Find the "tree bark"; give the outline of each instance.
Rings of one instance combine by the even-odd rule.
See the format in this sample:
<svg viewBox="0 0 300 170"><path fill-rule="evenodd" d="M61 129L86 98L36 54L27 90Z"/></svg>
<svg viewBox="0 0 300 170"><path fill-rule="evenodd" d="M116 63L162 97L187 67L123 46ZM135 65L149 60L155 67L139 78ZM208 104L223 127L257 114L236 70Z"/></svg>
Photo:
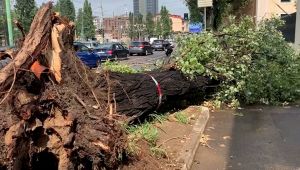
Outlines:
<svg viewBox="0 0 300 170"><path fill-rule="evenodd" d="M106 81L101 76L96 87L110 94L107 98L110 104L116 105L115 112L119 114L123 114L132 119L144 116L155 111L159 111L165 108L174 108L183 102L180 101L192 99L189 101L201 101L204 97L204 93L208 84L213 83L208 78L201 76L191 79L188 78L179 71L174 70L172 71L157 71L145 73L131 74L114 73L112 72L107 74L110 80ZM159 88L162 96L161 101L159 101Z"/></svg>

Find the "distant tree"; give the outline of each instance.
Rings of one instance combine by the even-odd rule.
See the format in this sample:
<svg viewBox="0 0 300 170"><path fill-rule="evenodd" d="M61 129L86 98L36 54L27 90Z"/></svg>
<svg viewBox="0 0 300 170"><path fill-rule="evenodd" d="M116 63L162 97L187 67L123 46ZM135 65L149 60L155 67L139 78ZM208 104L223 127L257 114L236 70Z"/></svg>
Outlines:
<svg viewBox="0 0 300 170"><path fill-rule="evenodd" d="M146 31L149 39L151 37L154 35L155 28L155 24L153 19L153 15L150 13L148 13L146 17Z"/></svg>
<svg viewBox="0 0 300 170"><path fill-rule="evenodd" d="M90 39L95 37L95 27L93 21L93 15L91 5L88 0L86 0L84 1L83 12L83 20L84 34L86 39Z"/></svg>
<svg viewBox="0 0 300 170"><path fill-rule="evenodd" d="M165 38L171 34L172 32L172 21L169 16L169 12L166 8L165 6L162 6L160 13L161 26L162 30L161 28L163 38Z"/></svg>
<svg viewBox="0 0 300 170"><path fill-rule="evenodd" d="M143 15L141 14L137 14L135 15L135 19L134 23L137 24L143 24Z"/></svg>
<svg viewBox="0 0 300 170"><path fill-rule="evenodd" d="M162 35L162 27L161 20L158 18L156 21L155 28L155 32L156 36L161 37Z"/></svg>
<svg viewBox="0 0 300 170"><path fill-rule="evenodd" d="M136 36L135 32L136 32L134 28L134 15L131 11L129 14L129 23L128 30L128 34L131 40L133 40Z"/></svg>
<svg viewBox="0 0 300 170"><path fill-rule="evenodd" d="M0 34L5 34L4 31L6 30L6 26L5 15L4 14L0 14Z"/></svg>
<svg viewBox="0 0 300 170"><path fill-rule="evenodd" d="M37 11L37 9L36 5L35 0L16 0L14 7L15 12L16 16L15 20L16 19L21 23L24 28L24 30L27 34L28 30L29 32L30 26Z"/></svg>
<svg viewBox="0 0 300 170"><path fill-rule="evenodd" d="M190 13L190 17L189 19L191 23L198 23L202 21L202 14L200 10L200 8L198 8L198 0L185 0L187 1L187 5L189 9Z"/></svg>
<svg viewBox="0 0 300 170"><path fill-rule="evenodd" d="M68 18L69 20L74 21L75 21L75 8L73 2L70 0L58 0L56 6L55 5L55 10L57 10L60 14L60 15Z"/></svg>
<svg viewBox="0 0 300 170"><path fill-rule="evenodd" d="M85 30L82 30L83 22L83 12L82 8L79 8L78 11L76 20L75 24L76 22L76 32L78 36L82 33L84 32L81 32ZM81 38L83 38L82 36Z"/></svg>
<svg viewBox="0 0 300 170"><path fill-rule="evenodd" d="M243 10L246 5L250 2L252 2L249 0L213 0L213 8L208 8L208 14L210 14L214 17L212 18L213 22L212 25L214 29L218 29L222 24L223 23L225 18L230 15L238 15L239 13L243 13ZM185 0L190 12L190 21L193 22L201 22L202 20L202 13L200 9L197 4L198 0Z"/></svg>

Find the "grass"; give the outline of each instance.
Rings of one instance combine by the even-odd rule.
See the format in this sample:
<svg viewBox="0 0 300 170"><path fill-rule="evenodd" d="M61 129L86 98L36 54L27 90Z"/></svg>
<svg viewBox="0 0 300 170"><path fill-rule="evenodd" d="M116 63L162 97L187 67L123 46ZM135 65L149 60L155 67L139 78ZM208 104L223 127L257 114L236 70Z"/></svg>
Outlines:
<svg viewBox="0 0 300 170"><path fill-rule="evenodd" d="M155 113L157 114L151 114L149 120L141 124L137 125L124 125L124 127L127 131L129 135L128 136L128 141L127 154L130 155L138 155L142 149L138 146L137 142L142 139L146 141L150 147L150 151L152 155L158 158L166 158L167 156L167 152L162 148L156 145L159 137L158 130L155 124L160 123L162 123L169 119L167 114L159 114ZM175 119L180 123L184 124L188 124L189 123L189 119L186 114L182 112L178 112L174 114Z"/></svg>
<svg viewBox="0 0 300 170"><path fill-rule="evenodd" d="M151 123L147 122L139 126L130 126L128 129L129 133L135 138L139 139L143 139L147 141L151 146L155 145L158 139L158 129Z"/></svg>
<svg viewBox="0 0 300 170"><path fill-rule="evenodd" d="M152 147L150 149L151 154L157 158L166 158L167 157L167 153L166 150L156 146Z"/></svg>
<svg viewBox="0 0 300 170"><path fill-rule="evenodd" d="M182 112L178 112L174 114L176 120L180 123L184 124L188 124L189 123L189 119L186 114L185 114Z"/></svg>
<svg viewBox="0 0 300 170"><path fill-rule="evenodd" d="M139 154L141 149L138 145L137 142L142 139L146 141L150 147L150 151L152 155L158 158L164 158L166 155L166 151L163 149L156 146L159 137L158 134L158 130L155 125L157 123L162 123L168 119L168 116L165 114L154 114L150 115L150 120L138 125L133 125L127 126L129 125L123 125L124 129L125 128L129 135L128 136L128 141L127 154L132 156L137 155Z"/></svg>

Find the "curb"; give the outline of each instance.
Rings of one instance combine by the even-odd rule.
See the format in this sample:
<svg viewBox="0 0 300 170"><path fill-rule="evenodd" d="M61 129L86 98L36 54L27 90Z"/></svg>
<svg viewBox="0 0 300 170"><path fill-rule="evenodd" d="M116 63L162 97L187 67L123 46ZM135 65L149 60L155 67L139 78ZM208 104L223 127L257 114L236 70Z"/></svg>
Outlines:
<svg viewBox="0 0 300 170"><path fill-rule="evenodd" d="M200 140L209 118L209 109L206 107L201 106L201 113L199 117L198 117L194 126L189 140L185 145L181 155L179 158L179 162L183 162L181 170L189 170L191 167L197 150L200 143Z"/></svg>

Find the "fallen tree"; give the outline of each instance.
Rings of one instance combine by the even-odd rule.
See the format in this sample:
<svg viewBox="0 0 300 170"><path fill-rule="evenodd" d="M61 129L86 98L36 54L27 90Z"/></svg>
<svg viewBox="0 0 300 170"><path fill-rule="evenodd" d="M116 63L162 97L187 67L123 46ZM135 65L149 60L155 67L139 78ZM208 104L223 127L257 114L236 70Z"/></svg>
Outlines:
<svg viewBox="0 0 300 170"><path fill-rule="evenodd" d="M203 94L210 81L204 77L199 77L191 81L180 72L175 70L157 71L145 73L129 74L106 72L99 75L89 70L76 56L73 49L74 24L60 17L52 11L52 4L47 2L38 12L33 22L29 33L25 38L21 48L15 55L11 54L12 61L0 71L0 149L0 169L95 169L99 168L116 169L120 165L127 146L126 135L119 122L125 119L130 121L150 113L155 110L168 105L168 103L183 99L194 98L196 94Z"/></svg>

